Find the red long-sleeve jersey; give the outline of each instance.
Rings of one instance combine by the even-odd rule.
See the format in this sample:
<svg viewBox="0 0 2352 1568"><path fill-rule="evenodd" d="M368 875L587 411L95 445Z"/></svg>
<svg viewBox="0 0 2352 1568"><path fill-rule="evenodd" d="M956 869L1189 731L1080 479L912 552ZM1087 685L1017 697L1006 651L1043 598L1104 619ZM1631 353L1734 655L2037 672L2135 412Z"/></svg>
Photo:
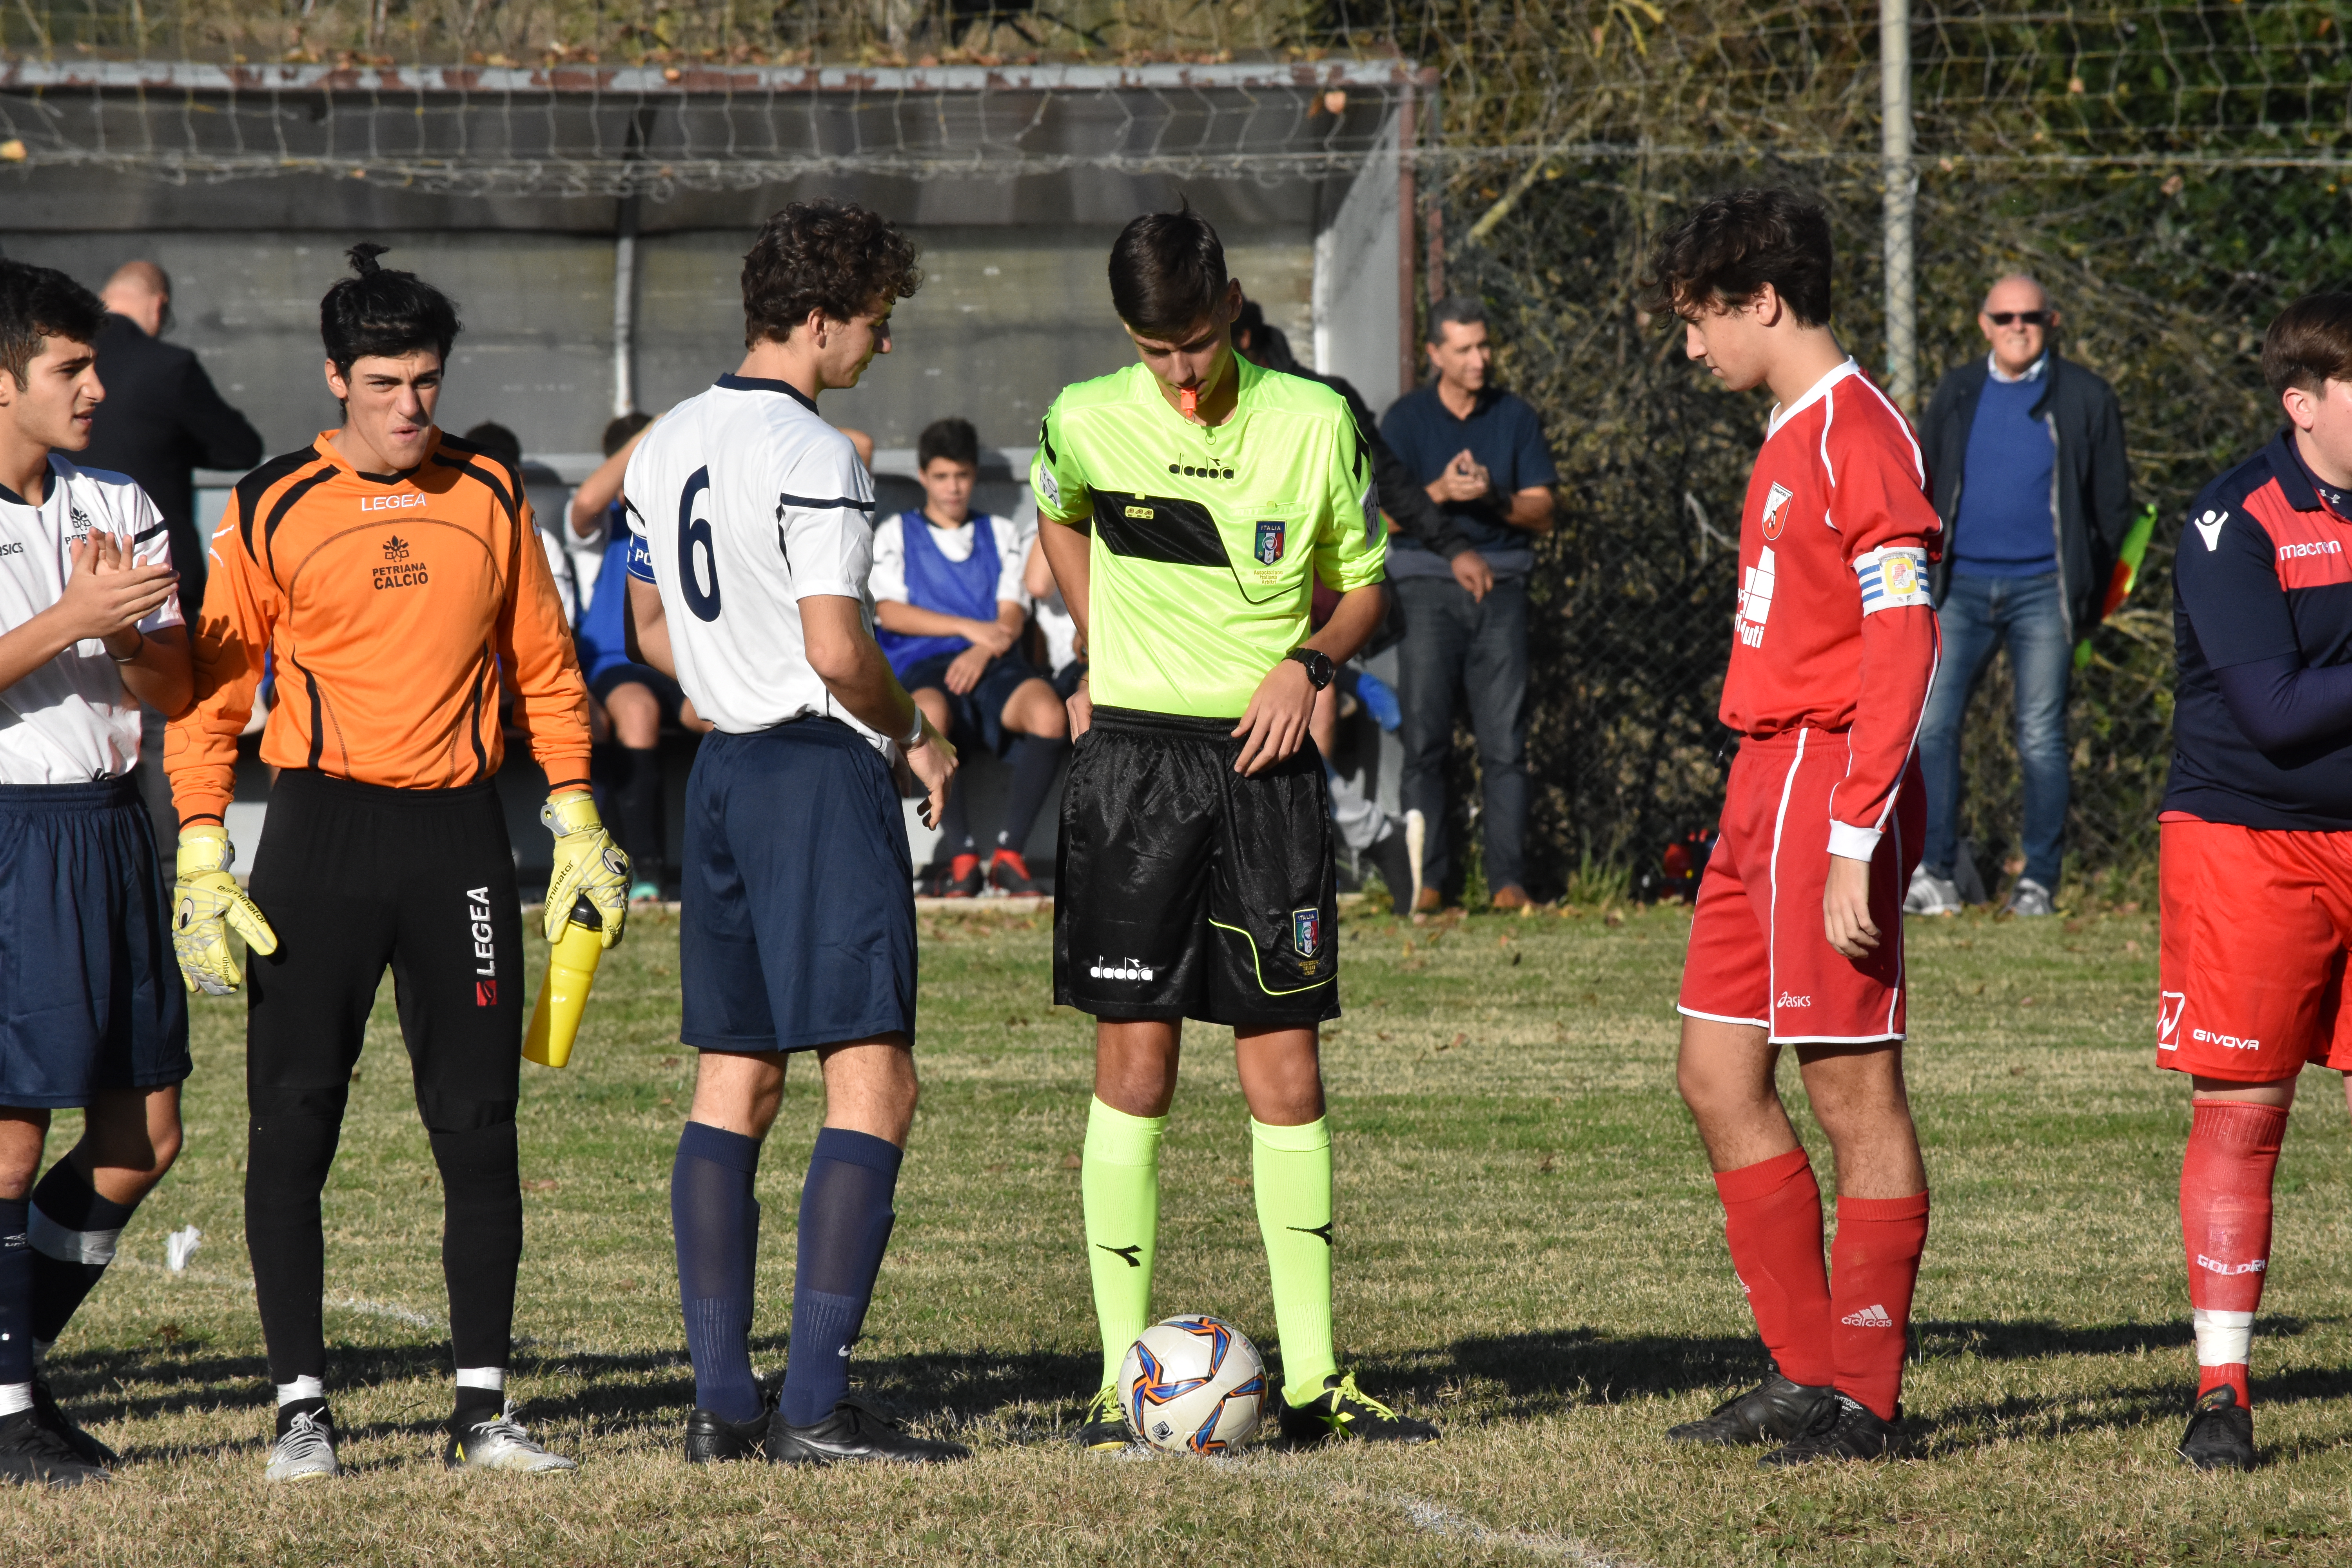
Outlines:
<svg viewBox="0 0 2352 1568"><path fill-rule="evenodd" d="M1740 542L1741 591L1720 716L1730 728L1758 739L1805 727L1846 736L1847 771L1832 795L1827 837L1831 854L1867 860L1889 820L1916 735L1941 646L1926 572L1942 525L1927 496L1921 451L1905 417L1850 359L1789 406L1776 410L1753 470L1743 512Z"/></svg>

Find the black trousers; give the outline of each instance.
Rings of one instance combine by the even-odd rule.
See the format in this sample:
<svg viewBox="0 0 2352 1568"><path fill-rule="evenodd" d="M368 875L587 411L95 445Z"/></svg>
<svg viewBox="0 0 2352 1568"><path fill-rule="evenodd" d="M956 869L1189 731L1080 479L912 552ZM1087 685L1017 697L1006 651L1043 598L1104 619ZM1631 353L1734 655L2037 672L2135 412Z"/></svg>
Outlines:
<svg viewBox="0 0 2352 1568"><path fill-rule="evenodd" d="M520 906L502 812L488 783L440 792L387 789L289 768L275 784L249 890L279 939L277 952L247 960L249 1153L246 1198L247 1237L273 1382L324 1375L320 1195L332 1163L366 1022L385 967L393 970L401 1029L414 1068L415 1100L445 1184L444 1263L457 1366L506 1365L521 1245L521 1207L514 1128L523 1024Z"/></svg>

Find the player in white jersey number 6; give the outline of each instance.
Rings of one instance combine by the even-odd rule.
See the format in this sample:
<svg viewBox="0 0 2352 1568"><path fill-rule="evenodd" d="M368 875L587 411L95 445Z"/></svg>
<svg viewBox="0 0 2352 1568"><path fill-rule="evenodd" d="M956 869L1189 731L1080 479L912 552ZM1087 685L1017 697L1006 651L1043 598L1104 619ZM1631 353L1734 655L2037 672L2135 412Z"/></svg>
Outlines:
<svg viewBox="0 0 2352 1568"><path fill-rule="evenodd" d="M752 1457L790 1463L961 1459L963 1447L908 1434L849 1396L847 1370L894 1219L891 1198L918 1093L912 1058L917 963L909 853L889 753L901 754L940 816L956 758L895 679L872 634L872 480L848 439L816 414L819 395L855 385L874 356L889 349L889 310L919 284L912 247L881 217L853 205L813 200L772 215L744 261L747 353L738 369L651 426L630 461L624 486L635 521L629 605L643 661L673 676L715 730L700 745L688 784L682 873L682 1040L702 1052L694 1100L673 1169L673 1216L685 1324L697 1387L685 1447L690 1462ZM758 1152L779 1106L789 1053L817 1053L827 1106L802 1194L790 1355L778 1406L767 1411L750 1365Z"/></svg>

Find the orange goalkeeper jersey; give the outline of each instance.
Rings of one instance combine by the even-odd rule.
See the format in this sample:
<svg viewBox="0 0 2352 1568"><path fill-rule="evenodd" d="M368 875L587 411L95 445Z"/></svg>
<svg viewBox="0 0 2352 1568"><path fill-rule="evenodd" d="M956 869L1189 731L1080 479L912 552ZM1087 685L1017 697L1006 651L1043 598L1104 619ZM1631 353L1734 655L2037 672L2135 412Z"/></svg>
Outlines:
<svg viewBox="0 0 2352 1568"><path fill-rule="evenodd" d="M470 445L437 431L436 443L417 468L394 476L356 473L323 435L309 448L269 460L237 484L232 507L210 542L211 574L194 639L195 705L169 727L164 762L182 821L218 819L233 795L237 738L248 722L267 654L274 655L276 698L263 733L260 757L274 767L306 767L362 783L411 789L451 788L491 776L503 760L499 705L502 675L517 694L514 715L551 785L586 784L590 747L585 682L517 473Z"/></svg>

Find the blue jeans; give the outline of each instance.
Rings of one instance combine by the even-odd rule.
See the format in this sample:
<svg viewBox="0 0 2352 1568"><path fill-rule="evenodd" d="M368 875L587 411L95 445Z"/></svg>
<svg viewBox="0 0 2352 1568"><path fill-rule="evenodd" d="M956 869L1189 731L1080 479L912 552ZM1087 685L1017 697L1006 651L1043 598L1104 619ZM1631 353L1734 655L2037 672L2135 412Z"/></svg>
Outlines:
<svg viewBox="0 0 2352 1568"><path fill-rule="evenodd" d="M1443 888L1454 869L1447 838L1444 766L1453 746L1456 693L1465 695L1479 758L1485 804L1481 816L1486 884L1490 892L1523 883L1528 794L1525 763L1528 668L1527 583L1523 577L1499 577L1480 603L1451 578L1407 577L1391 581L1404 606L1406 635L1399 649L1401 738L1404 752L1400 790L1402 806L1423 812L1427 825L1423 885Z"/></svg>
<svg viewBox="0 0 2352 1568"><path fill-rule="evenodd" d="M2059 883L2070 784L2064 715L2074 657L2057 574L2021 578L1964 575L1955 571L1938 613L1943 645L1942 660L1927 703L1919 741L1927 789L1927 826L1923 864L1936 876L1950 879L1957 855L1957 823L1961 793L1961 735L1966 710L1983 670L2004 638L2011 652L2016 700L2016 742L2022 773L2024 876L2054 892Z"/></svg>

